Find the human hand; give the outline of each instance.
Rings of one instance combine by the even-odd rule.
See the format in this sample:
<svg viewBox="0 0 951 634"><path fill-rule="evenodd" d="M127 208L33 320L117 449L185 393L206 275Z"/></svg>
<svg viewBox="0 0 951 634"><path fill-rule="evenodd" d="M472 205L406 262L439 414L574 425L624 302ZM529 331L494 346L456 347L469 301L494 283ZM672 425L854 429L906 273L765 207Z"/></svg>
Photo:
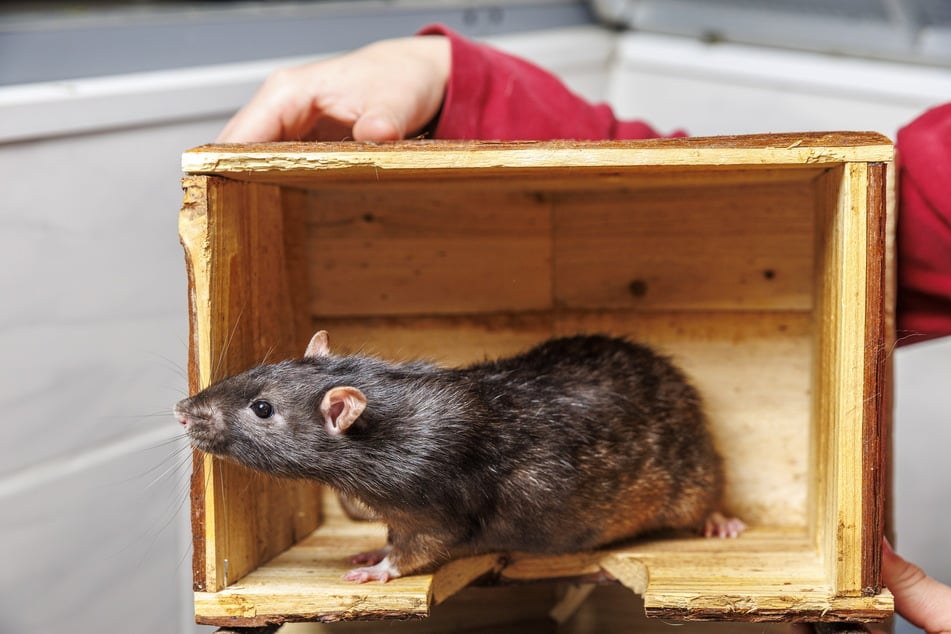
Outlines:
<svg viewBox="0 0 951 634"><path fill-rule="evenodd" d="M887 541L883 541L882 575L884 584L894 595L896 612L914 625L924 630L929 634L951 634L951 588L930 577L918 566L905 560L893 551Z"/></svg>
<svg viewBox="0 0 951 634"><path fill-rule="evenodd" d="M433 119L442 104L451 64L450 44L447 38L438 34L380 41L340 56L274 72L251 99L226 125L217 140L224 143L293 140L339 140L350 138L357 140L376 141L401 139L422 129Z"/></svg>

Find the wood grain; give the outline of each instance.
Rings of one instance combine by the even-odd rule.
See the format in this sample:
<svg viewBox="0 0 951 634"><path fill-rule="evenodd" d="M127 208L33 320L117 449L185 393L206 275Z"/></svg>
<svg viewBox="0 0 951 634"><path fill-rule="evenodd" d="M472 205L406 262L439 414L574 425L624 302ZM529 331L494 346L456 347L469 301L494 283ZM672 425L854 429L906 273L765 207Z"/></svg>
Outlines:
<svg viewBox="0 0 951 634"><path fill-rule="evenodd" d="M452 365L516 352L552 335L588 331L630 335L659 347L687 370L707 401L717 443L727 460L727 507L753 525L740 540L658 539L603 552L540 558L511 553L454 562L450 568L381 585L341 584L346 553L380 545L381 528L329 520L312 533L320 515L313 489L269 482L211 458L197 458L193 483L197 614L202 622L259 625L289 621L420 617L474 579L503 583L597 575L605 569L644 594L648 613L666 618L759 621L881 619L892 610L891 596L881 586L877 548L885 513L881 502L887 476L892 284L891 217L887 214L892 150L885 138L874 134L821 133L618 143L523 143L275 144L202 147L185 154L186 195L180 222L190 284L192 389L267 358L298 356L313 330L329 329L334 351L363 351L395 359L426 358Z"/></svg>
<svg viewBox="0 0 951 634"><path fill-rule="evenodd" d="M833 171L820 183L826 203L819 206L818 256L816 285L820 327L816 342L816 453L818 465L816 514L818 535L836 591L843 596L861 595L871 540L880 542L881 534L866 533L865 509L872 501L866 498L863 482L876 474L866 472L865 447L866 413L878 420L874 413L866 411L866 379L867 345L880 345L868 340L868 328L877 326L866 322L871 305L881 311L880 294L875 298L868 298L869 285L880 284L867 280L869 267L880 267L882 262L869 263L869 258L880 257L881 251L868 253L869 231L879 231L868 227L869 167L863 163L847 163ZM878 213L870 221L878 222Z"/></svg>
<svg viewBox="0 0 951 634"><path fill-rule="evenodd" d="M866 323L863 430L863 461L864 465L862 521L862 593L868 596L877 594L881 589L881 538L884 533L887 461L885 440L888 436L889 415L886 411L889 355L886 312L887 252L886 238L887 224L887 163L869 164L866 211L867 219Z"/></svg>
<svg viewBox="0 0 951 634"><path fill-rule="evenodd" d="M334 188L301 195L297 203L304 205L308 259L305 265L310 314L322 316L430 314L535 310L551 305L551 244L550 205L527 192L468 185L433 187L427 183L415 188L396 188L377 183L351 188Z"/></svg>
<svg viewBox="0 0 951 634"><path fill-rule="evenodd" d="M276 143L241 145L207 145L183 153L182 168L185 173L230 174L240 178L249 178L256 174L279 180L282 176L303 171L310 172L310 179L349 178L371 180L425 173L437 178L461 170L480 170L484 175L494 175L501 169L512 176L543 169L557 178L562 171L595 167L603 173L603 168L627 168L645 165L686 166L749 166L838 164L848 161L891 161L893 151L888 139L879 134L830 132L776 135L759 135L637 141L599 142L561 141L492 143L488 142L409 141L390 143Z"/></svg>
<svg viewBox="0 0 951 634"><path fill-rule="evenodd" d="M294 321L272 308L293 306L292 291L285 273L284 231L280 190L276 187L234 183L216 177L186 180L185 202L180 217L180 233L186 253L190 279L191 335L190 390L194 392L217 379L240 371L266 359L301 355L309 335L297 335ZM208 455L198 458L192 481L195 588L214 591L224 588L312 531L319 524L318 488L312 484L292 483L256 474L234 464Z"/></svg>
<svg viewBox="0 0 951 634"><path fill-rule="evenodd" d="M738 187L711 185L699 192L677 188L644 191L588 190L552 197L555 207L554 240L555 302L567 308L636 308L642 310L696 310L719 309L810 310L812 305L814 208L812 189L797 182Z"/></svg>
<svg viewBox="0 0 951 634"><path fill-rule="evenodd" d="M648 616L684 620L721 619L760 622L798 620L850 621L877 621L890 614L893 599L887 592L874 597L837 597L825 579L822 559L805 529L755 528L737 541L684 537L641 540L620 548L558 556L541 556L516 553L459 560L432 574L420 574L383 583L353 584L340 579L349 566L344 555L378 546L386 537L382 526L374 523L356 523L345 518L331 496L326 496L325 523L303 541L246 576L241 582L218 593L195 593L198 621L205 624L254 626L269 623L391 618L419 618L428 614L433 601L433 588L443 582L440 577L457 575L462 568L466 577L475 578L481 572L495 577L482 582L504 583L585 577L602 569L617 570L626 564L645 567L648 581L643 595Z"/></svg>

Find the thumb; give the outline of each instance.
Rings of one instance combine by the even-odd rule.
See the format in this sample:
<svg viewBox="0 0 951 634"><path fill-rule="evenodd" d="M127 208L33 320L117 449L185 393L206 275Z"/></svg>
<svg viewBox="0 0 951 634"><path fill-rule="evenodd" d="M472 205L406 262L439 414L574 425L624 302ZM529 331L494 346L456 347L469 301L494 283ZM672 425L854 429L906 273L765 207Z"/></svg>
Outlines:
<svg viewBox="0 0 951 634"><path fill-rule="evenodd" d="M914 625L923 629L930 634L944 634L951 633L951 588L930 577L918 566L905 560L893 551L887 541L883 541L882 575L884 583L894 595L896 611Z"/></svg>

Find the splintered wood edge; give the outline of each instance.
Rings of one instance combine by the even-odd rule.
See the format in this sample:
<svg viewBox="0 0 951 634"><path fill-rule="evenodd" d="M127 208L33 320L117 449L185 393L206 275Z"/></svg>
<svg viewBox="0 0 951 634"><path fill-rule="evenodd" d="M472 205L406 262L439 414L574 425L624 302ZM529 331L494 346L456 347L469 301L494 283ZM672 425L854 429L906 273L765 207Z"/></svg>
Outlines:
<svg viewBox="0 0 951 634"><path fill-rule="evenodd" d="M547 141L543 142L467 142L415 141L380 144L356 143L276 143L202 146L185 152L181 158L184 173L227 174L332 170L366 168L377 170L464 169L493 168L624 167L667 165L704 166L820 165L847 162L886 162L892 160L894 152L891 141L876 133L809 133L612 142Z"/></svg>
<svg viewBox="0 0 951 634"><path fill-rule="evenodd" d="M717 597L715 602L709 597L686 591L672 592L645 597L645 613L651 618L694 621L795 622L852 622L875 623L884 621L893 611L894 599L886 589L875 597L837 597L830 600L820 597L785 596L768 594L740 593L731 595L724 593Z"/></svg>
<svg viewBox="0 0 951 634"><path fill-rule="evenodd" d="M199 312L205 312L210 301L206 288L196 286L195 279L206 279L210 258L206 239L208 218L207 176L187 176L182 179L183 200L179 215L178 226L180 241L184 251L188 283L189 345L188 372L189 394L196 393L203 387L201 377L207 375L207 350L203 353L199 348L208 341L207 330L207 320L198 317ZM193 587L197 591L216 586L218 575L215 554L213 550L214 540L206 537L215 531L213 509L206 508L213 496L206 495L213 485L210 457L194 452L193 457L193 473L190 486L193 557Z"/></svg>
<svg viewBox="0 0 951 634"><path fill-rule="evenodd" d="M387 583L326 588L302 586L265 593L246 593L240 583L224 591L195 593L196 620L202 624L252 627L289 622L397 619L424 618L430 614L430 609L480 578L488 578L489 582L516 583L543 580L577 580L580 584L613 579L644 598L647 617L689 621L777 622L879 622L890 616L894 608L893 596L886 589L874 597L836 597L829 586L819 583L805 591L786 590L782 587L757 588L724 581L685 588L682 580L649 580L649 565L636 556L622 551L576 553L558 556L511 555L492 554L453 561L432 574L415 575ZM572 610L571 605L560 605L555 608L559 613Z"/></svg>

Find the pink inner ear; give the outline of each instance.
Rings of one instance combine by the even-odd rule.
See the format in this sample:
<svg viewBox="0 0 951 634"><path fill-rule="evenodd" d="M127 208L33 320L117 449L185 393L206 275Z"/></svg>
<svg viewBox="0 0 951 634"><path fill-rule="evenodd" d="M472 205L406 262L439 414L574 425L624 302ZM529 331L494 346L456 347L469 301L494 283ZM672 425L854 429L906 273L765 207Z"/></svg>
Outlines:
<svg viewBox="0 0 951 634"><path fill-rule="evenodd" d="M344 403L341 401L336 401L331 403L329 410L328 415L334 427L338 427L338 419L343 411L344 409Z"/></svg>

